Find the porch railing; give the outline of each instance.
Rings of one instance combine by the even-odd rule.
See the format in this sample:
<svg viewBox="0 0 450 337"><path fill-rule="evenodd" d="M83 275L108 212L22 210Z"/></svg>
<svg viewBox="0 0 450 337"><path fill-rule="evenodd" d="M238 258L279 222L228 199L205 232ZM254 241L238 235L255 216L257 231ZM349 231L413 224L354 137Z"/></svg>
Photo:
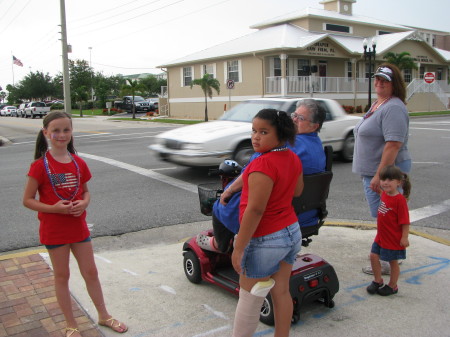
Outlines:
<svg viewBox="0 0 450 337"><path fill-rule="evenodd" d="M288 76L286 79L286 94L324 93L365 93L368 91L369 83L369 79L365 78L358 78L355 80L343 77L294 76ZM282 94L282 78L278 76L274 77L266 77L266 94ZM446 97L446 93L450 94L450 86L446 80L441 80L434 83L435 89L431 90L441 96L440 99ZM421 79L414 79L408 86L408 93L411 87L421 87L422 85L428 85ZM374 92L374 86L372 86L372 92Z"/></svg>

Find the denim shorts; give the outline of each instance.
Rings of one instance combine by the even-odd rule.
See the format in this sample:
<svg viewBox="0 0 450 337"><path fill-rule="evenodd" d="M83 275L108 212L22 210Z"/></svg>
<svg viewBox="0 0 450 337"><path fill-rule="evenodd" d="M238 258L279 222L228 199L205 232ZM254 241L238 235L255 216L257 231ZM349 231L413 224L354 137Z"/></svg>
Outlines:
<svg viewBox="0 0 450 337"><path fill-rule="evenodd" d="M252 238L245 250L241 265L247 277L252 278L262 278L270 276L274 274L279 270L281 260L289 264L293 264L297 254L301 248L301 233L299 224L296 222L285 228L273 233L260 237Z"/></svg>
<svg viewBox="0 0 450 337"><path fill-rule="evenodd" d="M58 244L56 245L45 245L46 249L52 249L60 247L66 245L64 244ZM91 237L89 236L84 240L77 243L80 243L87 242L91 241Z"/></svg>
<svg viewBox="0 0 450 337"><path fill-rule="evenodd" d="M390 261L397 260L406 259L406 250L394 250L381 248L376 242L374 242L371 249L371 253L378 255L379 255L381 260L386 261Z"/></svg>

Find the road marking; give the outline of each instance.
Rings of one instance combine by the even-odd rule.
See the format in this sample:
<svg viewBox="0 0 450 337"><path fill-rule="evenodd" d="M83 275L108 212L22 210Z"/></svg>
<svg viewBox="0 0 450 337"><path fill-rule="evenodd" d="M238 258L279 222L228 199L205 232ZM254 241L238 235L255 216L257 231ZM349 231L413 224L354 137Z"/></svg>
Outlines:
<svg viewBox="0 0 450 337"><path fill-rule="evenodd" d="M143 168L108 158L85 153L78 153L78 156L90 159L95 160L133 172L159 181L194 193L198 193L198 189L196 185L158 173L152 170Z"/></svg>
<svg viewBox="0 0 450 337"><path fill-rule="evenodd" d="M441 131L450 131L450 129L446 129L430 128L415 127L411 127L410 130L426 130Z"/></svg>
<svg viewBox="0 0 450 337"><path fill-rule="evenodd" d="M442 213L446 212L450 210L450 199L449 199L440 203L432 205L427 206L413 210L410 210L410 223L420 220L436 215Z"/></svg>
<svg viewBox="0 0 450 337"><path fill-rule="evenodd" d="M212 335L216 335L217 331L218 332L229 330L231 329L231 327L230 325L226 325L212 330L206 331L206 332L194 335L193 337L200 337Z"/></svg>
<svg viewBox="0 0 450 337"><path fill-rule="evenodd" d="M111 261L110 260L100 256L96 254L94 254L94 257L100 260L109 264L110 264L113 262Z"/></svg>

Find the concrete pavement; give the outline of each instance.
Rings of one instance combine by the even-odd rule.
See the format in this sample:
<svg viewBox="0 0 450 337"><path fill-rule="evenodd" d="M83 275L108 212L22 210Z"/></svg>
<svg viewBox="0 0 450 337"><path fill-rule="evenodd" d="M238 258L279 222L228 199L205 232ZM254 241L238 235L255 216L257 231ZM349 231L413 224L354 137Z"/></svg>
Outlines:
<svg viewBox="0 0 450 337"><path fill-rule="evenodd" d="M339 278L340 290L334 298L336 305L332 310L314 302L302 308L300 321L290 329L292 336L450 336L450 322L448 318L450 307L450 290L447 283L450 278L450 240L437 242L422 236L410 235L410 246L407 251L407 258L401 266L398 294L388 297L367 294L365 288L372 280L371 276L361 272L361 268L369 264L367 257L375 234L373 227L362 224L346 229L346 221L327 221L340 226L329 225L322 228L319 236L314 237L309 247L303 249L303 253L313 253L322 257L334 267ZM96 259L108 308L113 315L128 324L130 330L122 336L142 337L147 336L230 336L238 297L205 282L199 285L190 283L185 277L182 262L182 245L185 239L210 226L210 221L147 230L112 238L97 238L93 240L96 253ZM86 313L79 318L83 323L83 336L118 336L118 334L101 326L96 332L92 324L97 317L73 258L72 261L71 290L74 298ZM260 322L256 336L273 336L273 329ZM3 327L3 334L0 326L0 336L41 336L33 334L11 334L12 329ZM7 301L0 293L0 322L4 325L4 308ZM0 289L5 289L4 276L0 271ZM7 259L0 263L8 268L12 261ZM43 259L48 260L44 252ZM87 315L89 323L84 320Z"/></svg>

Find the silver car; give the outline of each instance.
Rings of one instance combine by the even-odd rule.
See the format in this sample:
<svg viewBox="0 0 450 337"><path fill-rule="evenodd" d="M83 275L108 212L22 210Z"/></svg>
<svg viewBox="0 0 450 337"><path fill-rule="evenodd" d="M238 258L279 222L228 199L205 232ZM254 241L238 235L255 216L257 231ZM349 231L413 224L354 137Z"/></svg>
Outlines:
<svg viewBox="0 0 450 337"><path fill-rule="evenodd" d="M237 105L225 113L219 120L201 123L177 128L160 134L155 137L156 143L149 146L162 160L186 166L218 166L224 159L231 158L244 165L253 153L251 142L251 123L253 118L261 109L272 108L285 111L289 114L295 111L297 102L303 98L259 98L245 101ZM338 153L344 161L352 161L353 157L354 138L353 129L361 117L347 115L339 103L329 99L313 98L326 110L326 119L319 134L324 146L331 145L334 151Z"/></svg>

